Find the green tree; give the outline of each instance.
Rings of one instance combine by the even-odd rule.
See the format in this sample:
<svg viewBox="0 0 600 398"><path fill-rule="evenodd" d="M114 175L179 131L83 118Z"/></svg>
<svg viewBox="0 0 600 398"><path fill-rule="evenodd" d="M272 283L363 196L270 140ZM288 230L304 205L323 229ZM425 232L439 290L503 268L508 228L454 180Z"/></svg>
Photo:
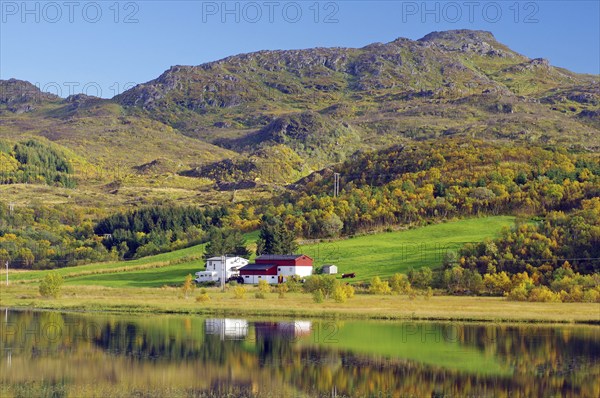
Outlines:
<svg viewBox="0 0 600 398"><path fill-rule="evenodd" d="M47 297L58 297L61 291L63 283L63 279L61 275L54 271L49 273L41 280L39 287L39 291L42 296Z"/></svg>
<svg viewBox="0 0 600 398"><path fill-rule="evenodd" d="M342 230L344 225L340 218L337 214L334 213L329 215L323 220L321 228L322 232L325 237L335 237L339 235Z"/></svg>
<svg viewBox="0 0 600 398"><path fill-rule="evenodd" d="M298 247L293 231L289 230L279 219L265 217L262 221L258 239L257 242L257 255L268 254L278 254L282 255L287 254L292 254L297 251Z"/></svg>
<svg viewBox="0 0 600 398"><path fill-rule="evenodd" d="M390 287L394 293L401 294L406 294L410 288L410 283L406 275L397 273L391 277L389 281Z"/></svg>
<svg viewBox="0 0 600 398"><path fill-rule="evenodd" d="M416 271L411 268L408 273L408 278L411 284L412 285L419 288L425 288L429 286L433 279L433 274L432 270L428 267L424 267Z"/></svg>
<svg viewBox="0 0 600 398"><path fill-rule="evenodd" d="M205 257L208 258L215 256L220 256L226 254L240 256L247 256L251 253L247 250L245 238L239 230L228 228L220 228L212 227L208 233L208 242L206 249Z"/></svg>

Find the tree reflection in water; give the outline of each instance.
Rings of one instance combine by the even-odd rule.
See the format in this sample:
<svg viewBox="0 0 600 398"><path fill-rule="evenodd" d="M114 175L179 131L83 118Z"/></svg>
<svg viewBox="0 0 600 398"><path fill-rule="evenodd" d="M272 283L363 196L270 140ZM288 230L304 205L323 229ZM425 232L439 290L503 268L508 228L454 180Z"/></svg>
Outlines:
<svg viewBox="0 0 600 398"><path fill-rule="evenodd" d="M205 319L196 317L156 316L151 317L68 314L48 312L10 311L1 324L0 396L162 395L177 396L351 396L563 396L600 397L600 328L591 326L480 325L472 324L410 324L414 338L405 338L406 323L348 322L336 326L338 332L330 344L323 344L323 322L289 322ZM470 369L459 361L481 360L480 368ZM445 338L435 339L417 333L421 328ZM442 359L449 353L457 356L456 364Z"/></svg>

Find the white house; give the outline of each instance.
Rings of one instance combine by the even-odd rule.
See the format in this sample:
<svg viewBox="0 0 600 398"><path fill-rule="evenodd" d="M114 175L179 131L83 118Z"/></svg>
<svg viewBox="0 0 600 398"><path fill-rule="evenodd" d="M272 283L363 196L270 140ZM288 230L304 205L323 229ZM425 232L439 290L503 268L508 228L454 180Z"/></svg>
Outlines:
<svg viewBox="0 0 600 398"><path fill-rule="evenodd" d="M233 276L239 276L239 269L249 263L249 261L241 257L236 256L226 257L225 262L225 266L223 269L222 257L218 256L207 259L205 266L206 270L204 271L197 272L195 281L199 283L204 282L218 282L223 274L226 280Z"/></svg>

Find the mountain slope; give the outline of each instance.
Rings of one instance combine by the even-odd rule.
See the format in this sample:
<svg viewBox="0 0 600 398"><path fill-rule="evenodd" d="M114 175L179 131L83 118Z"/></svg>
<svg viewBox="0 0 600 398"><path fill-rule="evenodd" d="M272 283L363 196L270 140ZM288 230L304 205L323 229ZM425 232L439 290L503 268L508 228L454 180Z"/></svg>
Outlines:
<svg viewBox="0 0 600 398"><path fill-rule="evenodd" d="M357 151L376 150L415 140L427 140L447 136L513 141L523 145L557 145L573 150L599 151L600 107L599 76L577 74L551 65L544 59L531 59L498 42L490 32L459 30L431 33L416 41L401 38L388 43L376 43L360 48L319 48L303 50L264 51L238 55L197 66L174 66L154 80L137 86L110 100L78 95L63 99L40 91L29 83L12 80L0 82L0 137L14 140L32 136L48 139L71 149L93 164L117 163L133 172L157 170L225 182L260 179L267 182L290 182L333 163L341 162ZM272 161L280 173L267 175L265 164Z"/></svg>

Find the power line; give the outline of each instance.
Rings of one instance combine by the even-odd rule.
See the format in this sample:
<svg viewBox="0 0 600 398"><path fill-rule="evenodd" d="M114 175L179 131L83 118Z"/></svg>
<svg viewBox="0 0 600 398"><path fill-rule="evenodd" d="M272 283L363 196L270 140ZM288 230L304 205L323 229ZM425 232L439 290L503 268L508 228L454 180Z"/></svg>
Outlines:
<svg viewBox="0 0 600 398"><path fill-rule="evenodd" d="M334 173L334 197L340 196L339 195L340 177L340 173Z"/></svg>

